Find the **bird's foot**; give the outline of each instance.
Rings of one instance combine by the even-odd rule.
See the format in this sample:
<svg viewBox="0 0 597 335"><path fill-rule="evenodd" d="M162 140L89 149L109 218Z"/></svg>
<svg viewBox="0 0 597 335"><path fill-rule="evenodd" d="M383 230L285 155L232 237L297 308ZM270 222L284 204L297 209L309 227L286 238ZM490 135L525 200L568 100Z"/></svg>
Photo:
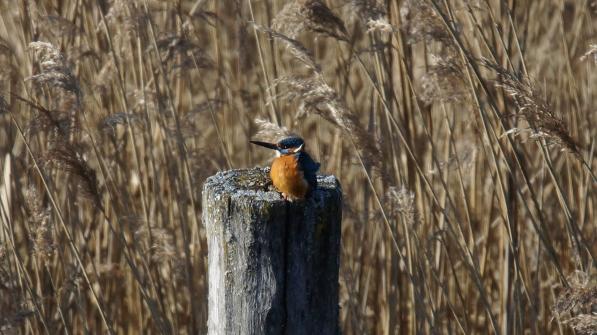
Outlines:
<svg viewBox="0 0 597 335"><path fill-rule="evenodd" d="M294 202L297 198L294 197L294 196L287 194L283 192L281 192L281 194L284 199L285 200L290 202Z"/></svg>

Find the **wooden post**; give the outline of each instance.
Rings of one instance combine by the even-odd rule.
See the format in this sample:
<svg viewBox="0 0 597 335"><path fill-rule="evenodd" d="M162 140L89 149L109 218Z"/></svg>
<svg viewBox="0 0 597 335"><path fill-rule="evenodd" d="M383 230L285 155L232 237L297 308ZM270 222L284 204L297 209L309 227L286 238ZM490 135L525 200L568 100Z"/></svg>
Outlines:
<svg viewBox="0 0 597 335"><path fill-rule="evenodd" d="M268 175L268 169L256 168L221 172L207 179L203 189L203 222L207 228L208 250L209 310L208 335L239 334L306 334L339 335L338 312L338 283L341 225L341 190L336 178L332 176L318 176L318 187L308 200L290 203L286 201L274 190Z"/></svg>

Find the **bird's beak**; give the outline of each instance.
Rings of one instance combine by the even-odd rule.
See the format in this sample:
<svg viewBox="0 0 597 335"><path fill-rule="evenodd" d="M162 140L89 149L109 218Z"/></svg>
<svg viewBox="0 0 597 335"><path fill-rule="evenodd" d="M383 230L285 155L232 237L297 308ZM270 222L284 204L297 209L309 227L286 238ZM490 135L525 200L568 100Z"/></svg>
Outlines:
<svg viewBox="0 0 597 335"><path fill-rule="evenodd" d="M275 150L279 150L279 149L276 144L266 142L256 141L249 141L252 143L261 146L271 149Z"/></svg>

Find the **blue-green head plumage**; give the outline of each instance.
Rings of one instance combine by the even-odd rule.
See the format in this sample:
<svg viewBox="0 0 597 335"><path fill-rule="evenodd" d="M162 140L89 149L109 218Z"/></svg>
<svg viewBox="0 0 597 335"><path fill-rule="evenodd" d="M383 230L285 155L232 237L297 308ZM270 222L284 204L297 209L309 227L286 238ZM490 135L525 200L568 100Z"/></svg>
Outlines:
<svg viewBox="0 0 597 335"><path fill-rule="evenodd" d="M303 172L305 177L312 189L316 189L317 181L316 174L320 167L320 163L314 161L305 149L305 142L301 137L295 136L291 136L283 139L276 143L271 143L256 141L250 141L251 143L275 150L282 156L292 155L295 156L298 161L300 167Z"/></svg>

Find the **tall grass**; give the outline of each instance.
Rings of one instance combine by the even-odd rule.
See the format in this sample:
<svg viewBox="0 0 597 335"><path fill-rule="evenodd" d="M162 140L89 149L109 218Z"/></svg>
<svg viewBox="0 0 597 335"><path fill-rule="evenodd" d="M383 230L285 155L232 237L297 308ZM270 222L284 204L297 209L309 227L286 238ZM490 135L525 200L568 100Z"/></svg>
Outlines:
<svg viewBox="0 0 597 335"><path fill-rule="evenodd" d="M597 5L596 1L412 0L390 1L359 0L185 1L120 0L108 1L0 1L0 334L119 333L201 334L206 332L206 246L199 194L203 180L219 170L268 164L270 158L248 144L250 138L274 140L290 132L302 135L325 173L338 176L345 196L341 265L341 327L344 334L560 334L597 332L597 213L595 148L597 111Z"/></svg>

